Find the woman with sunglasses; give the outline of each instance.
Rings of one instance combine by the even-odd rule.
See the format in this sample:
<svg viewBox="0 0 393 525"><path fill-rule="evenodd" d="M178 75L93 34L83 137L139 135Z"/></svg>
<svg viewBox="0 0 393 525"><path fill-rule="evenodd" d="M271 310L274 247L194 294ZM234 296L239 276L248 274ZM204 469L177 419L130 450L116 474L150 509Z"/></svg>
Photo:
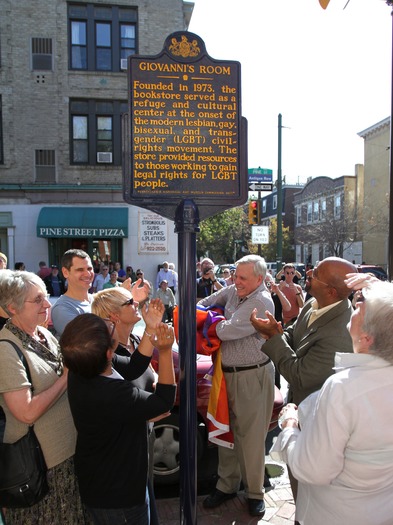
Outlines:
<svg viewBox="0 0 393 525"><path fill-rule="evenodd" d="M158 377L149 361L140 362L139 355L151 357L154 347L150 339L146 334L155 334L156 328L161 321L166 308L160 299L152 299L148 306L146 302L140 309L139 304L124 287L103 290L93 296L92 312L102 318L111 320L115 323L118 343L115 353L122 356L133 356L133 361L136 365L131 379L133 385L149 392L153 392ZM157 512L152 488L153 480L153 468L154 442L155 436L153 428L154 425L152 421L149 425L149 483L151 525L158 523ZM141 319L141 313L146 324L146 329L142 338L132 333L134 327Z"/></svg>
<svg viewBox="0 0 393 525"><path fill-rule="evenodd" d="M145 356L151 357L154 347L150 339L150 335L155 334L156 328L160 323L165 310L161 299L152 299L149 304L145 304L141 309L138 308L139 304L132 296L131 292L122 287L118 288L104 289L93 296L92 308L92 312L102 318L112 320L116 325L116 330L118 338L118 345L116 349L116 354L131 356L137 349L139 353ZM146 326L144 335L140 338L132 333L135 325L140 321L142 316Z"/></svg>
<svg viewBox="0 0 393 525"><path fill-rule="evenodd" d="M6 510L7 525L45 525L52 523L76 525L86 523L75 476L73 459L76 441L76 433L71 414L66 390L67 386L67 369L63 366L58 341L44 326L47 322L50 305L45 284L39 276L31 272L3 270L0 273L0 290L1 306L6 312L9 318L0 333L0 403L6 414L4 442L13 443L26 434L30 425L34 424L34 430L42 449L48 469L47 476L50 492L39 502L31 507ZM19 357L14 345L20 350L28 366L30 378L24 363Z"/></svg>
<svg viewBox="0 0 393 525"><path fill-rule="evenodd" d="M159 350L159 374L154 393L147 392L127 381L129 371L133 372L132 358L114 354L119 342L115 328L121 324L91 314L84 314L77 317L67 325L60 339L64 360L69 369L68 389L71 409L78 433L75 461L82 500L89 510L96 525L119 524L150 525L148 482L148 439L147 422L172 408L175 398L176 389L172 355L174 336L173 329L164 323L154 325L154 333L150 334L145 329L140 346L147 340ZM122 307L131 309L133 305L129 304Z"/></svg>

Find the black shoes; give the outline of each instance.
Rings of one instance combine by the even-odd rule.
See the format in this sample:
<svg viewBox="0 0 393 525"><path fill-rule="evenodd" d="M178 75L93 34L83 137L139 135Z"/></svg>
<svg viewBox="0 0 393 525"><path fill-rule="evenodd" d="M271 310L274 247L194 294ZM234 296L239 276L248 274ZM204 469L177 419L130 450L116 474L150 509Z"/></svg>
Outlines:
<svg viewBox="0 0 393 525"><path fill-rule="evenodd" d="M215 489L203 502L203 506L206 508L215 508L222 504L222 503L235 497L236 497L237 493L225 493L219 490L220 489Z"/></svg>
<svg viewBox="0 0 393 525"><path fill-rule="evenodd" d="M232 499L236 497L237 493L225 493L219 490L220 489L215 489L203 502L203 507L212 509L217 507L226 501ZM249 497L248 502L249 515L253 516L257 516L262 517L265 513L265 503L263 499L250 499Z"/></svg>
<svg viewBox="0 0 393 525"><path fill-rule="evenodd" d="M262 517L265 513L265 503L263 499L250 499L249 497L248 502L249 514L252 516L258 516Z"/></svg>

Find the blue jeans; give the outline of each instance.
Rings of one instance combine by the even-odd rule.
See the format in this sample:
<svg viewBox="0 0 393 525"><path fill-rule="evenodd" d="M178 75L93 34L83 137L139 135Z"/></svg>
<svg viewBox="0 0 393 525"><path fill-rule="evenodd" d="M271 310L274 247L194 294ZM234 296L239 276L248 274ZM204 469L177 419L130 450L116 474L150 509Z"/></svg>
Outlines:
<svg viewBox="0 0 393 525"><path fill-rule="evenodd" d="M128 508L111 509L87 507L93 519L94 525L150 525L149 495L146 490L146 499L143 504Z"/></svg>

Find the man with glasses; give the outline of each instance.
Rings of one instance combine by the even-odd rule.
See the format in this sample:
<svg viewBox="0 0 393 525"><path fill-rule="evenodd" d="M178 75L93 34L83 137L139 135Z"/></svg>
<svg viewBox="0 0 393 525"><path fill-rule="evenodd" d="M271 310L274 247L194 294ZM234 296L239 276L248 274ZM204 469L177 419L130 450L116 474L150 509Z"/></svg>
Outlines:
<svg viewBox="0 0 393 525"><path fill-rule="evenodd" d="M255 311L251 316L251 321L254 327L266 341L261 350L271 358L279 372L288 383L288 402L298 404L312 393L320 389L327 378L334 373L334 358L336 352L353 352L352 342L347 329L347 325L351 317L352 307L348 297L350 291L345 283L347 273L357 273L356 266L346 260L335 257L328 257L319 263L317 267L306 272L305 291L310 293L313 298L306 303L296 321L290 326L284 330L269 312L266 312L268 319L257 319ZM295 500L296 498L296 484L290 479Z"/></svg>
<svg viewBox="0 0 393 525"><path fill-rule="evenodd" d="M304 305L304 298L303 291L300 285L294 283L294 279L296 275L296 267L292 264L288 263L283 266L283 274L284 280L279 282L279 289L289 302L291 305L291 309L289 310L282 308L282 316L283 322L286 327L294 322L298 315L300 310ZM281 302L284 299L281 294L277 294Z"/></svg>
<svg viewBox="0 0 393 525"><path fill-rule="evenodd" d="M103 289L104 284L108 283L110 278L109 269L108 265L103 264L105 265L102 265L100 271L96 276L93 283L93 293L95 293Z"/></svg>

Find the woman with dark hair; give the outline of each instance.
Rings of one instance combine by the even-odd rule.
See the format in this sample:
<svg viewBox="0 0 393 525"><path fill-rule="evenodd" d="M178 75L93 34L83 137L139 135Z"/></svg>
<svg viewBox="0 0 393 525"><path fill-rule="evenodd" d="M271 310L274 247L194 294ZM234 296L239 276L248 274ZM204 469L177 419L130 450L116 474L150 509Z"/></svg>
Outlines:
<svg viewBox="0 0 393 525"><path fill-rule="evenodd" d="M145 330L142 339L149 338L151 344L159 350L159 377L154 393L148 392L134 386L128 381L134 373L134 358L149 362L150 358L136 352L130 357L120 356L115 353L119 341L116 331L116 323L108 319L102 319L94 314L84 314L77 317L67 325L60 339L64 360L69 369L68 388L71 410L78 433L75 462L82 500L92 515L95 524L119 524L150 525L148 486L148 436L147 421L169 411L173 406L176 390L172 356L174 337L173 329L161 322L151 334Z"/></svg>
<svg viewBox="0 0 393 525"><path fill-rule="evenodd" d="M148 357L152 355L154 347L149 337L144 336L140 337L132 333L135 326L143 317L147 333L154 334L157 326L161 321L164 311L164 306L161 300L157 298L139 308L139 303L133 297L131 292L122 287L103 290L93 295L92 312L102 318L112 320L116 325L116 331L119 340L116 350L116 354L135 358L139 352ZM155 435L153 427L155 423L151 422L149 426L149 488L151 521L153 525L159 524L153 489L154 441ZM145 369L138 369L138 376L131 381L133 385L152 393L158 377L150 363Z"/></svg>
<svg viewBox="0 0 393 525"><path fill-rule="evenodd" d="M393 514L393 419L389 417L393 403L393 283L385 282L355 274L348 274L347 285L356 291L361 284L363 288L349 323L348 328L353 344L354 353L336 353L335 374L328 378L321 389L304 400L298 407L290 403L282 410L281 425L283 431L279 436L271 452L274 459L284 460L289 466L294 477L299 481L298 496L296 502L296 519L302 525L328 524L333 525L391 525Z"/></svg>
<svg viewBox="0 0 393 525"><path fill-rule="evenodd" d="M9 317L1 332L0 343L0 404L4 408L6 419L4 442L13 443L26 434L30 425L34 424L34 430L42 449L48 469L49 494L38 503L28 508L8 509L6 513L7 525L46 525L53 523L74 525L85 523L83 510L79 496L77 482L74 472L73 456L75 451L76 433L67 399L67 370L63 365L57 340L43 325L47 322L50 305L45 285L41 278L32 272L3 270L0 273L0 291L1 305ZM13 345L18 347L27 363L30 374L30 380L24 364Z"/></svg>

